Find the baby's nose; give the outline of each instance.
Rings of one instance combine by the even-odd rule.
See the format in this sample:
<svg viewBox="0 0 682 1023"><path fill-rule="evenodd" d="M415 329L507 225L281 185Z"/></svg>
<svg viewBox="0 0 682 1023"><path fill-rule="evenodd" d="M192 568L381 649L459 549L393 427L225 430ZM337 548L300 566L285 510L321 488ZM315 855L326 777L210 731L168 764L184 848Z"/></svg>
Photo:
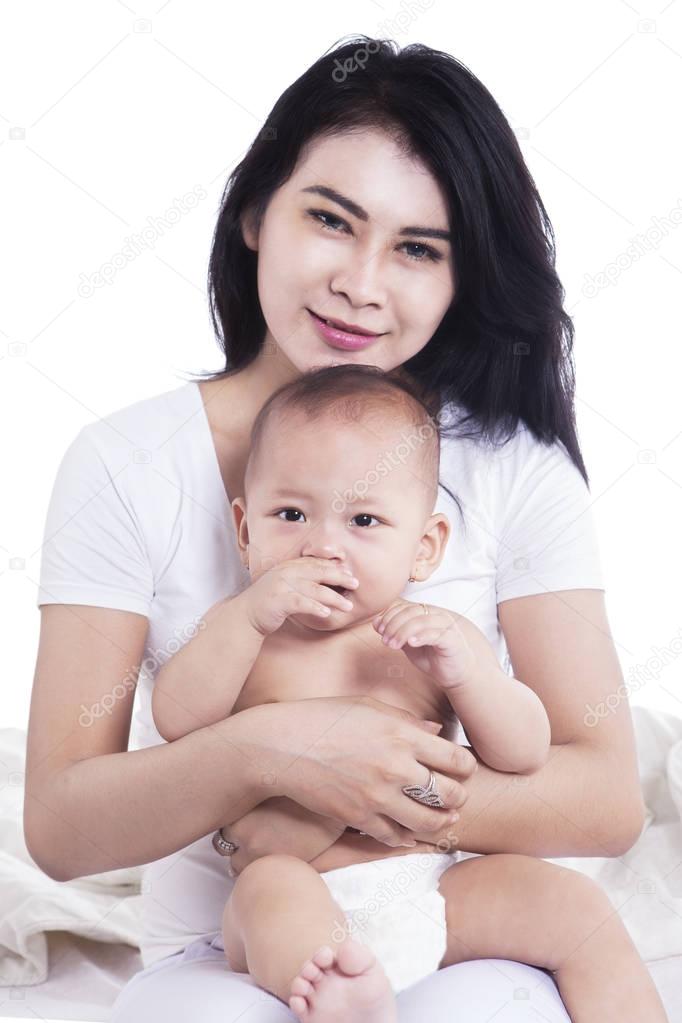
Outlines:
<svg viewBox="0 0 682 1023"><path fill-rule="evenodd" d="M313 556L326 558L331 560L334 559L344 563L346 557L345 553L339 546L332 544L318 544L312 539L304 545L303 556Z"/></svg>

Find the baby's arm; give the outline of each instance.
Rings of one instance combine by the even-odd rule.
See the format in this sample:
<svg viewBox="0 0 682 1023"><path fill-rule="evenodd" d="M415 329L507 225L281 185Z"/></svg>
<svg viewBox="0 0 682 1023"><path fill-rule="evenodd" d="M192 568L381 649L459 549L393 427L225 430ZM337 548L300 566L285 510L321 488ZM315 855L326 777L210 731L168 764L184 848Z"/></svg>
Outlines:
<svg viewBox="0 0 682 1023"><path fill-rule="evenodd" d="M475 665L466 679L445 690L452 707L460 721L469 741L482 760L494 770L523 774L537 771L546 763L551 741L551 726L544 706L535 692L528 686L503 671L492 647L481 631L468 619L460 618L458 624L475 656Z"/></svg>
<svg viewBox="0 0 682 1023"><path fill-rule="evenodd" d="M158 733L168 741L173 741L192 731L228 717L262 647L264 636L253 628L243 602L238 595L211 608L204 616L206 623L220 615L220 628L205 632L202 656L207 670L196 673L196 651L187 656L186 649L194 640L189 641L157 674L152 697L152 713ZM232 859L237 872L249 862L273 852L288 853L310 862L332 845L345 830L345 825L316 814L285 797L274 797L259 804L241 818L226 825L222 834L239 844L240 850ZM220 649L205 649L210 635L220 642ZM221 664L220 673L212 673L207 667L212 664ZM193 683L198 674L204 681L200 687ZM192 667L184 667L188 659Z"/></svg>
<svg viewBox="0 0 682 1023"><path fill-rule="evenodd" d="M193 731L218 722L228 717L241 690L252 669L264 642L264 635L252 626L243 593L229 599L221 600L202 616L204 623L197 632L157 673L152 691L152 716L159 734L168 741L173 741ZM216 627L204 630L216 618Z"/></svg>

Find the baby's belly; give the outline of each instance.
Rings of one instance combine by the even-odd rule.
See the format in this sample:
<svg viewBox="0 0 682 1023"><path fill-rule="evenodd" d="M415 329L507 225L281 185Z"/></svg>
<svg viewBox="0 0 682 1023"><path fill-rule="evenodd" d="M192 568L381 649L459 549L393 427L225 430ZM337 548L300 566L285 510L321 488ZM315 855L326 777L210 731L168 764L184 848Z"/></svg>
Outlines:
<svg viewBox="0 0 682 1023"><path fill-rule="evenodd" d="M422 852L438 852L442 851L437 845L420 841L413 849L403 846L396 848L384 844L369 836L363 836L346 831L333 845L312 860L310 864L320 873L353 864L378 859Z"/></svg>

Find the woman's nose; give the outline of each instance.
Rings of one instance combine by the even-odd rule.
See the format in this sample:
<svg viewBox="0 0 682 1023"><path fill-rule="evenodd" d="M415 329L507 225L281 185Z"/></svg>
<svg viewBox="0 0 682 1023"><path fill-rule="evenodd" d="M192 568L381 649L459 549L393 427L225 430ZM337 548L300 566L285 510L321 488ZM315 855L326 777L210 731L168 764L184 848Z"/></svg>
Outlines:
<svg viewBox="0 0 682 1023"><path fill-rule="evenodd" d="M386 289L382 277L383 272L375 246L374 252L368 247L357 246L358 248L339 270L331 284L331 289L334 293L345 295L353 309L372 304L381 310L386 304Z"/></svg>

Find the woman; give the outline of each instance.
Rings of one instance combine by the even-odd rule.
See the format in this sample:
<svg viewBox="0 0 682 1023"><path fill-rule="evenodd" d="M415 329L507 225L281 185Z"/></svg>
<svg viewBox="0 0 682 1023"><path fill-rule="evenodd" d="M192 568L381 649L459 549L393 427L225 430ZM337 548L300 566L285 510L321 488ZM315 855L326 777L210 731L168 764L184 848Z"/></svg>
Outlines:
<svg viewBox="0 0 682 1023"><path fill-rule="evenodd" d="M210 838L219 827L243 848L264 820L281 839L292 812L327 815L392 847L410 840L410 832L452 833L449 811L459 810L458 843L471 856L506 850L536 856L619 855L634 843L644 818L628 702L606 715L590 714L623 681L607 621L584 466L573 421L572 323L562 308L563 292L555 271L552 229L511 130L495 101L471 73L445 52L358 37L325 55L284 93L225 189L209 267L210 310L225 356L226 370L131 406L83 429L63 457L48 513L39 598L42 623L28 735L25 834L31 854L44 871L61 880L145 862L143 964L118 998L111 1019L131 1023L156 1012L170 1023L191 1014L203 1023L246 1013L259 1023L293 1018L285 1005L228 969L213 942L230 880ZM222 603L248 585L231 525L230 498L241 494L251 426L262 403L282 383L317 366L347 361L407 374L451 412L451 438L443 444L442 477L465 504L465 527L428 586L409 585L405 595L451 607L474 620L548 709L553 743L547 765L530 776L505 775L479 763L420 721L375 700L318 699L254 707L166 744L152 726L150 700L154 674L183 644L189 686L235 655L220 632ZM480 948L399 995L400 1021L450 1021L454 1006L466 1004L468 1023L486 1020L508 1002L506 1018L568 1020L549 974L523 964L487 960ZM404 795L402 785L423 785L431 769L446 811ZM133 698L141 662L136 741L128 749ZM328 558L332 549L321 534L312 554ZM533 913L532 899L510 904L510 911Z"/></svg>

